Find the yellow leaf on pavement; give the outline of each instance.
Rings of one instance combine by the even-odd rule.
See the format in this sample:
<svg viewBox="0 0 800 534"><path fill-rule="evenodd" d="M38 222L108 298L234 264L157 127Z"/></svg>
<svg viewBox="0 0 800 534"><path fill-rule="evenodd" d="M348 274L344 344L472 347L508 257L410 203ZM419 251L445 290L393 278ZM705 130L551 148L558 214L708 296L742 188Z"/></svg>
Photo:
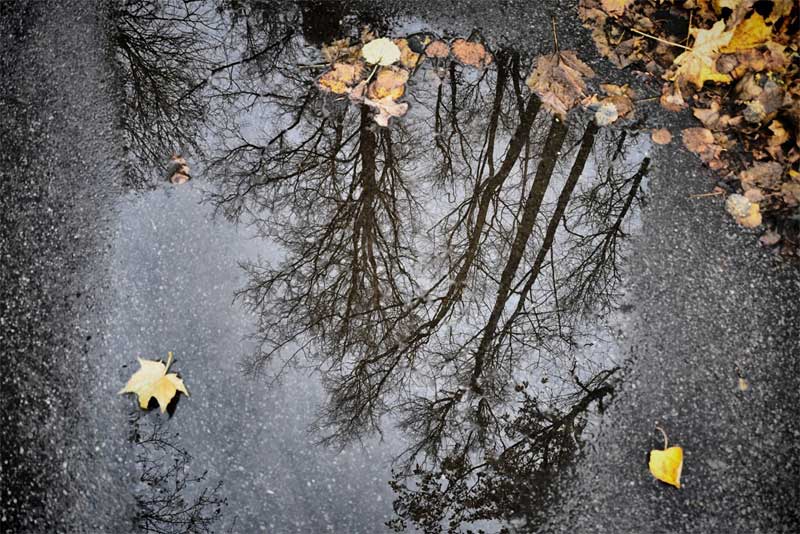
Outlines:
<svg viewBox="0 0 800 534"><path fill-rule="evenodd" d="M680 488L680 480L683 464L683 449L679 446L673 446L663 450L651 449L649 464L649 468L654 477L661 481L674 486Z"/></svg>
<svg viewBox="0 0 800 534"><path fill-rule="evenodd" d="M139 358L140 368L128 381L124 388L117 394L134 393L138 395L140 408L147 409L150 399L155 397L160 407L161 413L165 412L168 405L178 391L189 395L183 382L175 373L166 373L172 361L172 355L170 351L166 365L160 361L147 360Z"/></svg>
<svg viewBox="0 0 800 534"><path fill-rule="evenodd" d="M725 30L725 21L717 21L710 30L698 29L690 30L695 38L694 46L680 55L674 60L674 64L678 68L666 76L668 80L683 80L694 84L698 89L702 88L705 81L712 81L724 83L728 83L732 80L729 75L718 72L715 64L721 48L729 44L734 33Z"/></svg>

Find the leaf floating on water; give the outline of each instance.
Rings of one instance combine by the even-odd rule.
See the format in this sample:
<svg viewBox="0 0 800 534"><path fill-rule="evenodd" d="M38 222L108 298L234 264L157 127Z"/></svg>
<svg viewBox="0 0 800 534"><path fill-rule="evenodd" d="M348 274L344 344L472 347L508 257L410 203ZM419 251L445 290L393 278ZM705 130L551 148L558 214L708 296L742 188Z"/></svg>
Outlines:
<svg viewBox="0 0 800 534"><path fill-rule="evenodd" d="M493 62L493 58L482 43L468 41L464 39L456 39L452 44L450 49L454 57L461 63L479 68L484 68Z"/></svg>
<svg viewBox="0 0 800 534"><path fill-rule="evenodd" d="M175 373L166 374L172 361L172 351L168 356L168 360L166 365L160 361L146 360L138 357L140 368L128 381L124 388L120 390L117 394L134 393L138 395L140 409L146 409L151 398L155 397L163 414L166 410L168 405L176 394L180 392L189 395L183 382Z"/></svg>
<svg viewBox="0 0 800 534"><path fill-rule="evenodd" d="M660 427L655 427L664 435L664 450L660 450L654 449L650 451L649 468L652 475L657 479L661 481L674 486L680 488L680 480L683 464L683 449L679 446L668 447L668 442L666 434Z"/></svg>
<svg viewBox="0 0 800 534"><path fill-rule="evenodd" d="M585 94L586 85L582 77L593 77L595 72L577 57L574 51L565 51L538 57L537 65L525 83L541 99L544 106L550 111L564 118L569 110L573 108Z"/></svg>
<svg viewBox="0 0 800 534"><path fill-rule="evenodd" d="M339 63L335 63L330 71L325 72L318 80L318 84L321 89L337 94L345 94L363 78L364 64L360 62L353 64Z"/></svg>
<svg viewBox="0 0 800 534"><path fill-rule="evenodd" d="M398 47L401 53L400 62L402 66L408 69L413 69L425 58L420 54L415 52L410 48L408 40L403 38L395 39L394 42Z"/></svg>
<svg viewBox="0 0 800 534"><path fill-rule="evenodd" d="M191 180L190 169L185 158L177 154L173 154L167 166L167 181L171 182L172 184L179 185L183 184Z"/></svg>
<svg viewBox="0 0 800 534"><path fill-rule="evenodd" d="M434 41L427 45L425 52L426 56L433 58L445 58L449 55L450 51L449 46L445 42L437 40L438 41Z"/></svg>
<svg viewBox="0 0 800 534"><path fill-rule="evenodd" d="M379 38L370 41L361 48L361 53L366 62L375 65L388 66L400 60L401 56L401 51L396 44L387 38Z"/></svg>
<svg viewBox="0 0 800 534"><path fill-rule="evenodd" d="M408 103L398 103L388 96L377 100L373 100L369 98L364 98L364 104L373 108L378 112L373 118L377 124L384 127L388 127L389 119L393 117L401 117L407 113L409 107Z"/></svg>
<svg viewBox="0 0 800 534"><path fill-rule="evenodd" d="M380 69L374 81L369 84L367 95L370 99L379 100L388 97L396 100L404 95L405 89L405 85L409 78L409 72L403 69L394 67Z"/></svg>

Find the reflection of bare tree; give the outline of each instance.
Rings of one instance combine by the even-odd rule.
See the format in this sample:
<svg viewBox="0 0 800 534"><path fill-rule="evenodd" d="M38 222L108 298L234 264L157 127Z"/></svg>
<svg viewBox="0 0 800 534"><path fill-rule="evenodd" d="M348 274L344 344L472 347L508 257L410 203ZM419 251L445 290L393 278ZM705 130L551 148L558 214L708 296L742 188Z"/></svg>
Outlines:
<svg viewBox="0 0 800 534"><path fill-rule="evenodd" d="M475 443L481 438L474 432L467 436L459 447L455 447L432 468L417 464L412 473L413 484L409 484L408 475L403 472L396 472L391 484L397 495L394 506L397 517L388 523L395 531L404 531L410 523L425 533L464 532L462 526L484 520L525 519L527 527L534 526L546 516L546 503L553 498L551 481L572 461L582 445L581 436L591 405L598 402L602 411L602 401L614 391L607 381L616 369L597 374L589 383L581 383L581 388L560 400L564 409L545 405L527 390L527 384L517 385L519 408L512 414L505 415L493 422L498 436L503 435L502 445L486 450L481 458L474 454Z"/></svg>
<svg viewBox="0 0 800 534"><path fill-rule="evenodd" d="M121 119L123 130L127 136L133 164L130 173L134 186L140 187L148 183L154 176L153 171L161 168L172 153L178 153L196 147L195 137L198 126L205 116L205 103L198 95L185 95L187 89L195 85L201 72L214 62L212 34L219 29L211 25L208 10L202 3L149 0L127 0L112 16L115 26L111 36L117 52L116 57L124 92L124 107Z"/></svg>
<svg viewBox="0 0 800 534"><path fill-rule="evenodd" d="M390 128L376 128L367 110L320 93L314 86L316 60L296 27L315 35L313 3L286 10L250 2L228 2L237 40L230 37L226 57L213 66L214 84L201 76L186 94L202 94L220 122L210 169L218 186L209 198L224 216L250 225L281 248L282 259L244 265L250 281L238 296L257 316L257 349L247 363L250 372L281 371L285 365L308 365L318 370L329 395L319 420L330 440L345 441L379 429L382 418L390 414L413 439L393 484L398 496L396 527L408 521L429 532L479 519L509 519L521 516L543 498L547 480L577 453L590 408L612 393L610 364L579 362L573 350L593 326L584 324L588 312L606 311L614 306L622 237L648 163L626 155L627 137L586 124L567 124L539 112L540 100L522 91L527 64L515 50L497 50L492 68L477 72L453 62L422 66L409 90L414 106L409 114Z"/></svg>
<svg viewBox="0 0 800 534"><path fill-rule="evenodd" d="M143 489L135 494L137 509L134 521L140 531L161 534L200 534L213 532L213 528L222 518L222 510L227 503L226 499L220 495L221 481L213 486L199 489L198 485L205 480L207 473L190 477L190 465L192 458L188 452L175 444L176 437L168 434L160 421L144 421L138 415L134 422L133 440L136 446L137 458Z"/></svg>

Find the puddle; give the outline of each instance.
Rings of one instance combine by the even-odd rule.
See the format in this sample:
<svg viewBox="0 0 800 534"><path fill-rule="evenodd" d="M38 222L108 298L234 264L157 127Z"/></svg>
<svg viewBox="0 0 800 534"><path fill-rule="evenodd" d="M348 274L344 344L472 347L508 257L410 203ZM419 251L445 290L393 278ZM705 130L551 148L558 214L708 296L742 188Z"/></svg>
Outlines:
<svg viewBox="0 0 800 534"><path fill-rule="evenodd" d="M578 456L598 424L595 414L611 399L624 359L616 340L625 319L625 260L628 238L639 226L638 212L649 165L649 141L633 132L555 119L524 86L533 56L487 31L453 32L422 18L344 7L338 3L162 2L154 13L138 2L115 14L114 42L126 93L124 119L132 193L123 201L114 252L116 303L111 353L163 358L170 349L191 393L166 423L193 476L206 475L186 492L196 498L206 487L228 503L210 525L245 532L374 532L389 528L425 529L440 522L497 530L505 523L534 524L544 516L558 474ZM449 58L427 59L413 68L402 98L409 111L380 128L373 108L319 89L323 46L341 38L359 39L365 24L381 37L482 40L493 57L487 68L475 68ZM172 153L182 153L191 168L192 181L176 187L166 182L164 166Z"/></svg>

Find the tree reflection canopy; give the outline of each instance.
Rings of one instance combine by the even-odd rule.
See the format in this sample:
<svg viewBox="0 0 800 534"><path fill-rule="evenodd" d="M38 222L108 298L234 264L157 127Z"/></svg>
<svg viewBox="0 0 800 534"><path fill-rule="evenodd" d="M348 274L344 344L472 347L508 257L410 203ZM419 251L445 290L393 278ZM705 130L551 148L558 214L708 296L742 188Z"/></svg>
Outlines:
<svg viewBox="0 0 800 534"><path fill-rule="evenodd" d="M371 109L317 89L322 44L343 37L358 38L365 23L378 33L398 37L392 16L339 3L269 3L228 0L216 3L130 1L117 17L118 58L126 80L126 128L134 154L151 167L167 151L185 150L204 163L202 172L213 186L207 198L226 218L252 227L280 251L276 259L244 264L249 279L237 298L257 316L255 352L246 358L247 371L278 376L290 365L309 366L319 371L328 396L318 422L327 442L346 442L395 423L407 433L409 445L391 482L397 496L392 527L401 530L410 523L426 532L453 531L479 520L525 519L533 525L540 516L549 481L578 454L591 409L613 392L614 361L583 348L605 339L605 315L617 306L624 240L649 161L641 156L640 141L623 131L601 129L574 116L568 124L540 110L540 101L523 87L532 62L522 49L492 49L495 61L481 70L448 59L426 60L413 73L404 99L412 105L408 114L385 129L374 124ZM467 37L427 28L439 37Z"/></svg>

